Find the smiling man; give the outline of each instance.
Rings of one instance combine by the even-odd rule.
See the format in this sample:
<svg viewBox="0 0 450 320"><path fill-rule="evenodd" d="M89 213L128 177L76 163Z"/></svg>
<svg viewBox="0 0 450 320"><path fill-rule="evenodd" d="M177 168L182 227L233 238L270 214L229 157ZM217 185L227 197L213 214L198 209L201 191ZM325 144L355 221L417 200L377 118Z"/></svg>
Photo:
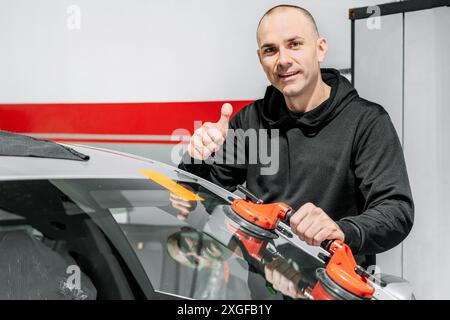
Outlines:
<svg viewBox="0 0 450 320"><path fill-rule="evenodd" d="M275 88L282 92L288 108L295 112L307 112L318 106L330 96L331 87L322 80L318 63L323 62L327 51L327 44L325 38L320 37L314 20L308 11L298 7L284 6L278 6L268 11L260 21L257 31L257 39L259 47L257 53L262 66L269 80Z"/></svg>
<svg viewBox="0 0 450 320"><path fill-rule="evenodd" d="M301 239L312 245L318 245L326 239L340 239L345 241L357 255L372 255L393 248L407 236L413 225L414 207L401 145L389 116L383 107L360 97L349 81L333 69L321 69L320 65L324 60L327 53L327 40L319 35L315 21L308 11L297 6L284 5L271 8L261 19L257 29L258 57L263 69L272 85L267 88L264 98L256 101L241 110L230 120L232 111L230 105L223 105L220 120L216 123L206 123L194 133L180 167L232 190L239 184L246 182L248 189L267 203L281 201L285 202L297 210L290 220L291 229ZM212 154L227 145L227 129L258 130L267 130L269 139L278 139L279 149L279 170L274 174L268 175L260 174L264 164L209 163ZM202 164L193 164L192 158L202 160ZM245 152L249 153L249 147L244 140ZM362 256L358 256L359 263L365 264Z"/></svg>

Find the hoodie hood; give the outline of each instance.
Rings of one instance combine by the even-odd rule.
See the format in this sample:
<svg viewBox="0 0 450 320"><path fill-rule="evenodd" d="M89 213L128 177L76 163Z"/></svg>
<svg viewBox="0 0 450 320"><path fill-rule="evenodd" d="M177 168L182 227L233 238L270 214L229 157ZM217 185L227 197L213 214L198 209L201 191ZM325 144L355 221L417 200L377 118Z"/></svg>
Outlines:
<svg viewBox="0 0 450 320"><path fill-rule="evenodd" d="M266 91L263 104L262 117L271 127L278 128L299 127L303 130L314 132L318 131L341 112L348 104L358 96L357 92L348 80L344 77L335 69L321 69L322 80L331 87L330 98L312 110L307 112L293 112L287 107L282 93L273 86L269 86Z"/></svg>

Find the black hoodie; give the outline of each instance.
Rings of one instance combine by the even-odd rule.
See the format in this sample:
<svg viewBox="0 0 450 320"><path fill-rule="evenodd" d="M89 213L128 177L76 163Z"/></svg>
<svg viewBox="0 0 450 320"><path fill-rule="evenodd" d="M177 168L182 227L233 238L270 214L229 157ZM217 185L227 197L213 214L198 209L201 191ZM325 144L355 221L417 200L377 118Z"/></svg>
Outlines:
<svg viewBox="0 0 450 320"><path fill-rule="evenodd" d="M297 209L307 202L311 202L322 209L336 221L345 234L345 240L355 254L363 255L380 253L396 246L408 235L413 225L414 209L402 148L389 116L383 107L361 98L348 80L333 69L322 69L322 79L332 88L329 99L310 111L303 113L294 113L287 108L282 93L272 86L268 86L264 99L258 100L239 111L230 122L230 129L267 129L269 134L269 143L277 138L273 130L279 129L279 169L273 174L262 173L263 168L268 168L266 159L258 157L257 163L249 161L249 149L256 146L239 134L235 144L244 146L247 161L242 164L206 164L193 164L192 159L186 153L179 167L205 178L230 190L234 190L236 185L246 182L247 188L266 203L282 201ZM258 137L258 149L262 140Z"/></svg>

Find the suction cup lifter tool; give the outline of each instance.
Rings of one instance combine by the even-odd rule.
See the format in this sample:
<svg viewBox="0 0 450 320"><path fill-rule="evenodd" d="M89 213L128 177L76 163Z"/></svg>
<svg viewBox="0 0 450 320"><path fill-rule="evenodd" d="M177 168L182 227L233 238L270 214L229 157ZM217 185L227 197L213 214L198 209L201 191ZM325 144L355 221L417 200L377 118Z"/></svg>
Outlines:
<svg viewBox="0 0 450 320"><path fill-rule="evenodd" d="M316 270L316 274L318 281L313 289L308 288L305 292L308 297L315 300L356 299L371 299L374 295L375 289L368 280L370 275L362 268L358 266L349 247L340 240L326 240L320 246L329 252L332 256L324 258L326 264L326 268L320 268Z"/></svg>
<svg viewBox="0 0 450 320"><path fill-rule="evenodd" d="M318 268L316 274L318 281L314 287L306 289L305 294L312 299L371 299L374 295L375 289L372 281L369 281L371 276L366 270L357 265L350 248L343 242L339 240L327 240L320 245L328 254L319 254L319 258L326 263L326 268ZM237 199L233 201L226 211L228 217L245 230L254 235L268 239L273 238L277 238L280 231L278 225L280 221L289 225L289 220L293 214L292 208L288 205L282 202L267 204L263 204L261 199L259 199L242 186L238 186L238 189L255 202L243 199ZM260 256L261 248L265 247L264 242L255 238L247 238L246 242L253 244L246 246L252 256ZM243 239L242 234L240 238Z"/></svg>

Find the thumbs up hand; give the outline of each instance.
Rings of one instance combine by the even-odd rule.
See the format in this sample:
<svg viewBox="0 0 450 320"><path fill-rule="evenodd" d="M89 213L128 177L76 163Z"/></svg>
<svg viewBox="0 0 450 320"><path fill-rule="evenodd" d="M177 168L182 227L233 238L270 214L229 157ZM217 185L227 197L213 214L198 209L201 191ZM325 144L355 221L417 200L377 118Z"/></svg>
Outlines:
<svg viewBox="0 0 450 320"><path fill-rule="evenodd" d="M226 137L229 126L229 122L233 109L230 103L226 103L222 105L220 118L217 123L206 122L199 128L195 131L189 142L188 151L189 155L193 158L201 160L205 160L213 153L219 150L221 146L224 142Z"/></svg>

